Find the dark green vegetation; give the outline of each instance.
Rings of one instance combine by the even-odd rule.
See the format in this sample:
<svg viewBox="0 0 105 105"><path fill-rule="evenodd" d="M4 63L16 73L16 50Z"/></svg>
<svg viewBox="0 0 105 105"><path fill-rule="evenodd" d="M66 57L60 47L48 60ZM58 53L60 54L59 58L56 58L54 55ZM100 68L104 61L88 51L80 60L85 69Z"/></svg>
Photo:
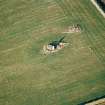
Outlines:
<svg viewBox="0 0 105 105"><path fill-rule="evenodd" d="M57 41L53 41L48 45L54 46L55 50L56 49L58 45L62 42L63 42L63 41L65 37L64 36Z"/></svg>
<svg viewBox="0 0 105 105"><path fill-rule="evenodd" d="M105 20L96 9L89 0L0 0L0 105L76 105L82 102L91 100L99 96L103 96L105 93ZM47 56L41 54L41 50L44 44L48 43L52 40L64 36L64 35L68 36L65 39L70 45L58 52ZM63 30L74 24L80 24L82 28L83 32L81 33L66 34L62 34Z"/></svg>

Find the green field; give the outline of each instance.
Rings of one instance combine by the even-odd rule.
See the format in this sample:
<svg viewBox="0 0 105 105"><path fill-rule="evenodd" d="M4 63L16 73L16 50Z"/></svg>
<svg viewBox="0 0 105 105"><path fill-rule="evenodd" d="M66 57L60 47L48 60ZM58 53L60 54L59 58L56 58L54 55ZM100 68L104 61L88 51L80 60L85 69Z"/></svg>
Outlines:
<svg viewBox="0 0 105 105"><path fill-rule="evenodd" d="M105 20L89 0L0 0L0 105L77 105L83 102L85 102L98 97L105 95ZM70 44L60 51L53 54L47 55L43 55L41 52L43 45L48 43L54 39L58 39L63 36L66 36L65 40ZM81 33L63 34L63 30L68 28L68 26L79 23L81 25L82 31Z"/></svg>

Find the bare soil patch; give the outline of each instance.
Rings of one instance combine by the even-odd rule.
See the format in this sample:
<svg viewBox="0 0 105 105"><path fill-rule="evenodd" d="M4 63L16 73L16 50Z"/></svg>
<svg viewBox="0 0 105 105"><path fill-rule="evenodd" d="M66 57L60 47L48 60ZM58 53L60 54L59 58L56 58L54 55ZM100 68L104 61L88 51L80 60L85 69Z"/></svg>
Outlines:
<svg viewBox="0 0 105 105"><path fill-rule="evenodd" d="M68 27L63 33L76 33L81 32L81 29L79 24L75 25L73 25Z"/></svg>
<svg viewBox="0 0 105 105"><path fill-rule="evenodd" d="M60 45L58 45L56 49L52 48L54 47L49 45L45 45L44 44L43 49L42 53L46 55L47 54L49 54L57 52L67 46L69 43L60 43Z"/></svg>

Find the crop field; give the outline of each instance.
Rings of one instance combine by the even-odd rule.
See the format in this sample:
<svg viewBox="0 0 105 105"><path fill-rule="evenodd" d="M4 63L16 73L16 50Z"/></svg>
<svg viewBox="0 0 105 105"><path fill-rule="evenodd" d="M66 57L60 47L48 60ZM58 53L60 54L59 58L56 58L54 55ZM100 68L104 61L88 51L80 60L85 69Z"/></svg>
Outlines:
<svg viewBox="0 0 105 105"><path fill-rule="evenodd" d="M0 0L0 105L78 105L101 96L105 95L105 19L99 12L91 2L90 0ZM42 54L43 45L48 43L53 40L58 39L63 36L66 36L64 40L70 44L63 49L55 53L47 55ZM78 33L63 33L65 29L74 24L80 24L82 32Z"/></svg>

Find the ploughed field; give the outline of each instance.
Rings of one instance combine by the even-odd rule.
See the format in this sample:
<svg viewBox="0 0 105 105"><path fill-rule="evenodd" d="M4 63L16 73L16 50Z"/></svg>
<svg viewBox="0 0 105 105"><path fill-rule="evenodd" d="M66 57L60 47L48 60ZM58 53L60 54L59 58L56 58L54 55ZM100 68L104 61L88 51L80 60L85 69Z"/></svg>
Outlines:
<svg viewBox="0 0 105 105"><path fill-rule="evenodd" d="M0 0L0 105L76 105L90 100L105 95L105 20L93 5L90 0L9 0ZM63 36L66 36L65 39L69 44L68 46L61 50L53 54L45 55L42 54L43 45L47 44L54 39L58 39ZM63 33L65 29L74 24L80 24L82 32L78 33Z"/></svg>

